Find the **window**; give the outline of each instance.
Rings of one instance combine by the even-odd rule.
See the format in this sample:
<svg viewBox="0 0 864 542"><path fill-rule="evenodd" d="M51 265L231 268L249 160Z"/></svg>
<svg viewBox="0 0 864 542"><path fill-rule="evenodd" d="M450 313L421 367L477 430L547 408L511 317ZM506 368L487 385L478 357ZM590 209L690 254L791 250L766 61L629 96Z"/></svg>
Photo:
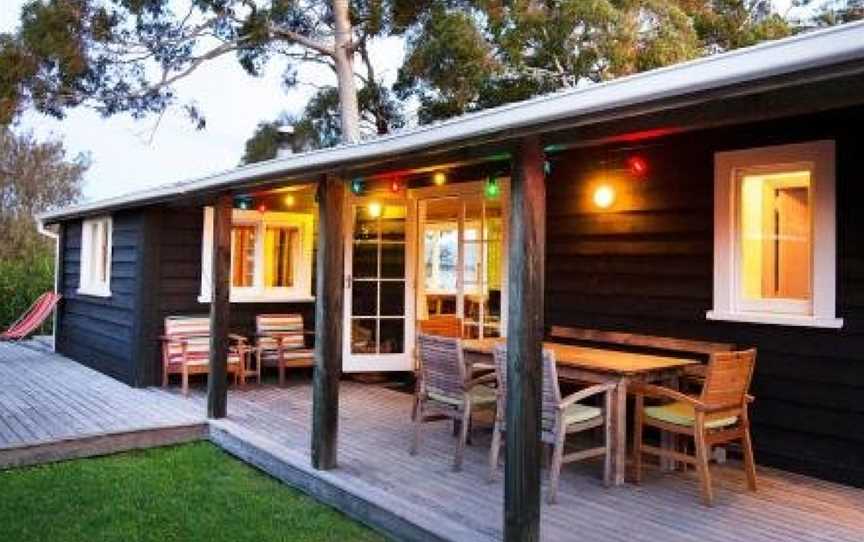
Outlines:
<svg viewBox="0 0 864 542"><path fill-rule="evenodd" d="M834 144L830 140L809 143L718 153L715 158L715 210L714 307L707 315L709 319L839 328L843 321L835 317L835 278L836 274Z"/></svg>
<svg viewBox="0 0 864 542"><path fill-rule="evenodd" d="M112 222L110 217L102 217L98 218L85 220L82 225L80 276L78 293L83 294L104 297L110 296L111 251L112 239Z"/></svg>
<svg viewBox="0 0 864 542"><path fill-rule="evenodd" d="M311 300L312 249L312 223L313 217L312 213L268 212L234 210L232 217L231 246L231 302L281 301ZM202 254L202 280L200 302L210 302L213 218L212 208L205 208Z"/></svg>

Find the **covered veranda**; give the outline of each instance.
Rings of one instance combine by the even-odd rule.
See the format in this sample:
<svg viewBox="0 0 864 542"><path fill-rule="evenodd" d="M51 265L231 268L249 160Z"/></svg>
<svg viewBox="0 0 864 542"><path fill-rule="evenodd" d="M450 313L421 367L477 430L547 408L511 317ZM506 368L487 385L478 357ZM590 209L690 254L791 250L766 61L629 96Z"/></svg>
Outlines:
<svg viewBox="0 0 864 542"><path fill-rule="evenodd" d="M445 426L429 427L421 454L409 456L411 395L402 390L353 382L342 383L340 397L340 468L323 472L310 467L309 437L313 406L310 381L295 373L284 388L271 384L229 390L230 414L223 419L206 421L200 414L207 400L204 391L196 388L185 400L176 388L133 389L56 354L19 345L0 346L0 404L5 405L0 423L0 468L102 454L137 447L162 445L204 438L270 474L305 491L397 540L500 540L502 535L503 473L493 482L487 481L488 420L479 418L462 472L452 472L453 436ZM717 501L712 509L700 505L694 473L664 472L651 468L641 486L602 487L600 461L573 465L564 470L558 505L542 505L540 519L542 540L686 541L699 539L712 542L801 540L855 542L864 538L864 491L768 468L759 468L760 491L747 492L737 463L716 467ZM38 427L43 426L45 433L30 433Z"/></svg>
<svg viewBox="0 0 864 542"><path fill-rule="evenodd" d="M790 51L762 49L765 58L737 64L734 58L685 66L686 76L670 77L663 71L600 87L602 99L576 93L556 101L554 97L453 121L436 128L248 168L153 195L150 204L185 202L213 207L212 263L210 281L210 373L206 397L197 396L212 422L213 439L235 453L386 530L394 521L393 535L422 523L433 532L436 525L463 529L476 518L477 528L438 534L441 538L472 539L482 536L512 540L556 539L596 529L626 537L705 539L772 539L817 538L837 526L829 538L856 537L860 518L848 502L858 505L858 492L832 486L840 495L810 491L825 484L763 469L763 488L754 495L742 490L740 473L720 467L717 508L700 508L691 474L650 475L643 485L603 489L596 476L582 474L583 466L565 468L566 494L555 507L541 506L542 453L539 441L542 343L546 336L544 301L547 258L547 170L563 152L629 141L644 142L669 135L789 117L862 103L861 59L849 53L799 69L779 61L784 55L805 54L792 44ZM509 177L507 255L507 360L506 459L500 483L481 483L485 451L481 436L469 452L469 467L462 473L449 473L452 442L447 431L429 432L429 450L412 459L406 452L411 396L367 388L355 398L354 385L342 383L345 330L345 207L352 178L384 178L406 171L413 175L445 168L500 168L503 164ZM315 366L312 386L229 392L226 379L230 325L231 211L237 195L315 182L318 218L315 305ZM830 522L825 515L809 516L801 510L824 509L826 501L848 523ZM369 499L349 498L352 488L369 488ZM375 518L385 508L398 511L394 515ZM288 427L297 432L280 438L279 431ZM425 488L429 494L396 494ZM378 398L364 406L363 394ZM380 443L390 438L393 444L383 451ZM366 424L387 424L378 431ZM302 404L281 406L284 399Z"/></svg>

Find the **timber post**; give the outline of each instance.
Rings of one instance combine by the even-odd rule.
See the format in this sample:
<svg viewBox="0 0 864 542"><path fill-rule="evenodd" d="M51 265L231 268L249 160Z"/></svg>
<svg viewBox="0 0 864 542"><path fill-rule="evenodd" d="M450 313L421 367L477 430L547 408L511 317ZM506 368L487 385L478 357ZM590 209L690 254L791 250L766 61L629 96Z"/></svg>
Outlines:
<svg viewBox="0 0 864 542"><path fill-rule="evenodd" d="M227 414L227 369L230 304L231 229L233 200L230 195L225 194L218 197L214 206L210 317L210 352L207 394L207 418L224 418Z"/></svg>
<svg viewBox="0 0 864 542"><path fill-rule="evenodd" d="M504 540L508 542L531 542L540 540L540 480L541 452L540 435L542 388L542 345L544 326L545 203L544 154L538 137L529 137L518 143L513 156L510 188L509 259L509 291L507 351L506 434L504 517Z"/></svg>
<svg viewBox="0 0 864 542"><path fill-rule="evenodd" d="M345 188L341 179L327 176L319 180L318 193L319 232L318 237L315 324L315 338L313 390L313 410L311 453L312 467L321 470L328 470L337 467L339 396L339 382L342 366L343 273L344 267L343 204L345 196Z"/></svg>

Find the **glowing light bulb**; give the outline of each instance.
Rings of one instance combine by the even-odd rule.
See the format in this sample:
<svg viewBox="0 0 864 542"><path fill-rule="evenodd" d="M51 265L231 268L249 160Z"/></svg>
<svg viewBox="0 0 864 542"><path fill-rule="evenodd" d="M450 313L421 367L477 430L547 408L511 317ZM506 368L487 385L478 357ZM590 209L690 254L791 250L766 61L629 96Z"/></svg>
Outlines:
<svg viewBox="0 0 864 542"><path fill-rule="evenodd" d="M610 207L615 202L615 191L610 185L601 185L594 190L593 197L593 201L596 206L605 209Z"/></svg>
<svg viewBox="0 0 864 542"><path fill-rule="evenodd" d="M433 177L433 181L436 186L440 186L444 185L447 181L447 178L445 173L441 172L436 172Z"/></svg>
<svg viewBox="0 0 864 542"><path fill-rule="evenodd" d="M352 180L351 187L351 191L355 194L359 194L363 192L364 188L364 183L362 178L356 178Z"/></svg>
<svg viewBox="0 0 864 542"><path fill-rule="evenodd" d="M648 171L648 164L646 160L640 156L634 155L627 159L627 164L630 171L633 175L640 177L644 176Z"/></svg>
<svg viewBox="0 0 864 542"><path fill-rule="evenodd" d="M495 198L499 196L500 192L500 187L496 177L488 177L485 188L485 193L488 198Z"/></svg>
<svg viewBox="0 0 864 542"><path fill-rule="evenodd" d="M393 179L391 182L390 186L391 192L396 193L398 193L401 189L401 185L398 179Z"/></svg>
<svg viewBox="0 0 864 542"><path fill-rule="evenodd" d="M292 207L296 204L296 199L294 195L289 194L284 197L284 203L286 207Z"/></svg>
<svg viewBox="0 0 864 542"><path fill-rule="evenodd" d="M368 205L367 210L369 214L372 218L376 218L380 217L383 211L383 208L381 204L377 202L373 202Z"/></svg>
<svg viewBox="0 0 864 542"><path fill-rule="evenodd" d="M262 213L265 213L268 209L268 207L264 204L260 204L258 207L258 211Z"/></svg>

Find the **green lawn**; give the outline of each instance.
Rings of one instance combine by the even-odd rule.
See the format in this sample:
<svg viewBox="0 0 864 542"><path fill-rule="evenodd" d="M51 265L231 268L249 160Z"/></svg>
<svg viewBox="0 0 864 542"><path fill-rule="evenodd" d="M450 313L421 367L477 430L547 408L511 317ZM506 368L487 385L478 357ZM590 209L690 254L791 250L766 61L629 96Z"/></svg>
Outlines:
<svg viewBox="0 0 864 542"><path fill-rule="evenodd" d="M381 540L379 536L358 523L240 462L208 443L191 444L0 472L0 541L5 542L189 541L198 540L210 542L327 541Z"/></svg>

